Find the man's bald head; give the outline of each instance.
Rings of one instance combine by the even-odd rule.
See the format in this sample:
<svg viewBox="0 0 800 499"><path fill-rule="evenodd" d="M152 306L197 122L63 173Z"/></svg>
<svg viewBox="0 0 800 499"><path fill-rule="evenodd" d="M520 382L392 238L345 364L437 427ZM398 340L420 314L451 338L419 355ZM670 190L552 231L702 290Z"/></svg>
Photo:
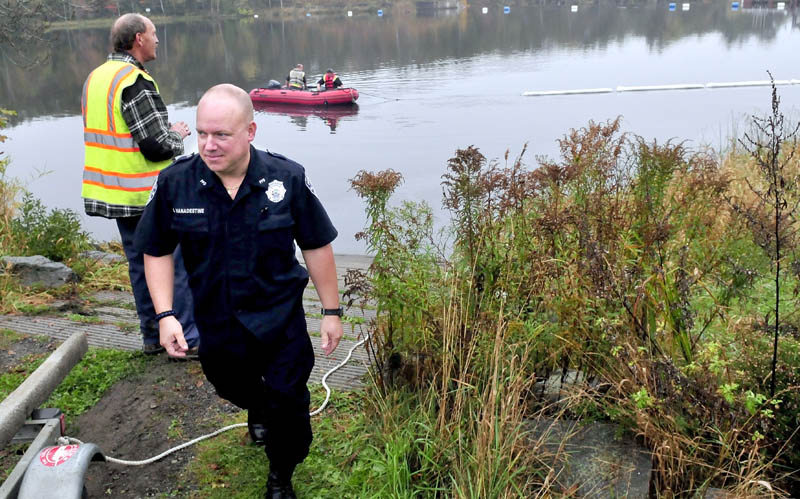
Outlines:
<svg viewBox="0 0 800 499"><path fill-rule="evenodd" d="M240 110L242 119L247 122L254 122L254 109L249 94L241 88L231 84L219 84L207 90L201 98L198 104L198 114L200 111L201 106L205 103L219 99L228 99L234 102L236 107Z"/></svg>
<svg viewBox="0 0 800 499"><path fill-rule="evenodd" d="M121 16L113 24L110 35L110 40L112 48L114 52L128 51L133 48L137 33L144 33L147 29L148 19L140 14L130 13Z"/></svg>
<svg viewBox="0 0 800 499"><path fill-rule="evenodd" d="M197 109L197 130L199 154L207 166L229 185L245 175L250 159L250 144L254 139L257 126L254 120L254 113L252 103L248 94L240 88L230 84L222 84L213 87L206 92L199 101Z"/></svg>

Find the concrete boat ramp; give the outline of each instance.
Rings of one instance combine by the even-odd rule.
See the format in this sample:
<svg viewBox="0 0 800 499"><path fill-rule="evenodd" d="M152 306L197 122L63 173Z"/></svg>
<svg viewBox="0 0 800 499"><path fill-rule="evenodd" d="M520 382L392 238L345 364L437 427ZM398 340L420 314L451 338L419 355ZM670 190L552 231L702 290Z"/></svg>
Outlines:
<svg viewBox="0 0 800 499"><path fill-rule="evenodd" d="M102 291L90 296L91 322L80 322L71 319L67 312L33 316L19 315L0 315L0 329L8 329L22 334L46 336L64 341L77 331L87 331L89 346L125 350L141 350L142 342L132 293L113 291ZM367 325L375 316L375 309L360 310L356 306L345 311L344 336L336 351L329 356L325 356L320 347L319 323L321 305L310 282L303 298L309 332L316 355L315 366L310 379L310 384L319 384L324 374L345 359L349 350L367 333ZM362 387L369 362L365 346L361 345L355 349L349 362L326 379L332 389L352 389ZM365 271L371 263L371 257L352 255L337 255L336 259L340 293L344 288L343 278L348 269L360 269Z"/></svg>

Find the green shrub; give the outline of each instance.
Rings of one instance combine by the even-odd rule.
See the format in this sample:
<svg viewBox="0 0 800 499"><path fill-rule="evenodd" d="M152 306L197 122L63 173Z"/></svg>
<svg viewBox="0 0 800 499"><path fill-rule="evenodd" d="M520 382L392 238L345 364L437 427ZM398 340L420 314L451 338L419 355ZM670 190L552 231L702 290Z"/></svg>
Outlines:
<svg viewBox="0 0 800 499"><path fill-rule="evenodd" d="M17 249L27 255L42 255L54 261L63 261L75 257L79 252L91 248L88 234L82 230L80 220L77 214L73 210L55 208L48 213L46 208L41 201L33 197L30 193L25 193L18 215L11 222L11 235Z"/></svg>
<svg viewBox="0 0 800 499"><path fill-rule="evenodd" d="M405 203L393 208L387 203L400 178L395 172L360 172L351 185L366 202L369 222L363 235L375 257L366 286L378 312L371 338L380 397L388 413L402 414L396 394L403 391L421 407L435 407L430 415L414 412L400 426L384 426L385 447L397 451L382 464L393 470L405 462L413 478L395 472L394 495L441 489L459 496L492 497L530 488L543 470L528 466L523 474L498 477L499 470L517 468L519 440L514 436L524 411L530 416L542 405L533 392L531 379L545 380L556 370L580 370L606 387L604 394L584 394L596 403L591 413L636 429L653 451L656 490L691 491L703 484L745 489L760 479L773 479L792 487L772 465L794 467L795 459L777 448L768 428L789 441L795 419L786 407L757 396L767 392L755 382L769 370L753 358L768 359L769 344L761 341L749 311L761 309L762 295L756 286L770 265L738 221L721 208L730 183L713 155L688 150L680 143L659 144L620 133L618 120L571 131L560 143L561 157L554 161L538 158L539 168L527 169L520 157L504 166L471 147L456 152L443 176L444 206L452 213L449 245L435 239L429 211ZM524 404L491 414L473 411L493 404L495 393L519 393ZM451 432L460 435L459 459L445 459L440 449L451 448ZM465 422L481 418L500 434L488 435ZM421 456L435 455L436 469L428 468ZM504 463L484 477L488 463ZM480 484L478 495L464 484ZM497 366L510 368L502 376Z"/></svg>
<svg viewBox="0 0 800 499"><path fill-rule="evenodd" d="M10 246L12 242L9 229L11 221L15 211L18 195L22 188L18 181L7 177L6 172L11 160L0 150L0 253ZM17 114L13 111L0 108L0 130L7 126L7 116L12 116ZM0 144L6 141L7 137L0 133Z"/></svg>

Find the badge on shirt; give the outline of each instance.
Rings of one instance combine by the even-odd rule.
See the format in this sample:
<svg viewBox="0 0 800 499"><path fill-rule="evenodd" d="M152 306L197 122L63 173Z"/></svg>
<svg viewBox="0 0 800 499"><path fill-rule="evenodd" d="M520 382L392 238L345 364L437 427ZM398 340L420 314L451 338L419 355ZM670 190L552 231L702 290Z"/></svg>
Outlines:
<svg viewBox="0 0 800 499"><path fill-rule="evenodd" d="M286 190L282 182L278 180L273 180L268 184L268 188L265 192L268 198L272 202L277 203L283 200L286 192Z"/></svg>
<svg viewBox="0 0 800 499"><path fill-rule="evenodd" d="M310 181L309 177L306 174L305 177L305 183L310 192L316 196L316 193L314 188Z"/></svg>
<svg viewBox="0 0 800 499"><path fill-rule="evenodd" d="M153 200L156 193L157 187L157 180L158 182L157 178L151 189L148 200L146 204L147 205L148 204Z"/></svg>

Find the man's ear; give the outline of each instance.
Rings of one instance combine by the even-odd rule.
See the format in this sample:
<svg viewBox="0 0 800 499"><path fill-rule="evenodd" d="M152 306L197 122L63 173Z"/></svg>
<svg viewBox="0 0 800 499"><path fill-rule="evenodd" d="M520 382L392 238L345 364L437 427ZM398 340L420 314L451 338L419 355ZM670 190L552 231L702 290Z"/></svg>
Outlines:
<svg viewBox="0 0 800 499"><path fill-rule="evenodd" d="M253 141L255 136L255 134L257 127L255 121L253 121L249 123L248 128L248 139L249 141Z"/></svg>

